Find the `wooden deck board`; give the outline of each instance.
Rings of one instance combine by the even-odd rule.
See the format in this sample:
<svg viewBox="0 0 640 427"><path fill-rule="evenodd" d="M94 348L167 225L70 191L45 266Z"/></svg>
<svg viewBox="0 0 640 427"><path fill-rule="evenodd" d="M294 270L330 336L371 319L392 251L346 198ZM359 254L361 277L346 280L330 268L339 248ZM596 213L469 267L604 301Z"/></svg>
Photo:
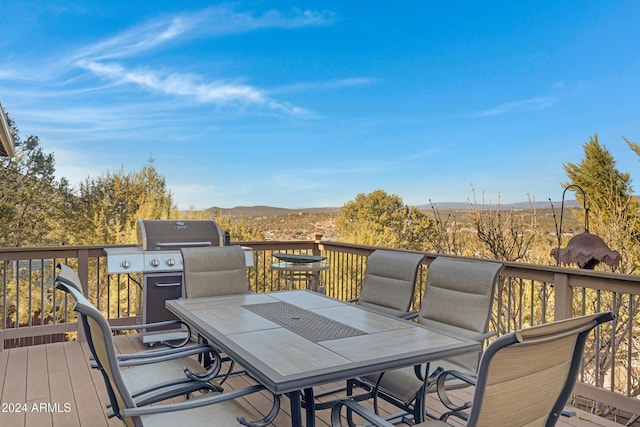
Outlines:
<svg viewBox="0 0 640 427"><path fill-rule="evenodd" d="M90 425L95 419L106 419L104 408L104 399L99 391L105 389L102 384L94 382L91 371L98 373L96 370L91 369L87 363L87 357L81 345L66 346L65 351L72 384L73 384L73 408L77 415L80 426ZM114 421L113 425L118 425Z"/></svg>
<svg viewBox="0 0 640 427"><path fill-rule="evenodd" d="M0 401L6 412L0 412L1 425L14 426L22 426L25 424L26 410L26 398L28 355L28 348L18 348L11 350L7 356L6 370L3 374L4 380L3 393ZM24 410L21 405L24 405Z"/></svg>
<svg viewBox="0 0 640 427"><path fill-rule="evenodd" d="M71 427L80 427L80 423L78 417L77 407L74 401L73 387L70 370L67 362L65 348L69 346L64 343L47 344L47 365L49 372L50 396L50 402L53 406L51 411L51 415L55 425L63 425ZM72 409L68 412L62 410L53 409L63 405L71 405ZM71 370L83 369L83 366L72 366ZM84 384L78 384L78 386L84 386Z"/></svg>
<svg viewBox="0 0 640 427"><path fill-rule="evenodd" d="M26 400L29 410L26 414L25 419L25 425L34 425L51 427L53 424L52 415L48 410L47 404L53 400L50 397L50 390L51 386L48 380L47 351L46 346L33 346L27 348L28 352L28 365L26 381Z"/></svg>
<svg viewBox="0 0 640 427"><path fill-rule="evenodd" d="M90 368L89 359L90 352L86 342L51 343L50 344L0 351L0 401L3 405L16 404L27 408L26 412L0 412L0 426L51 427L79 426L84 427L114 427L123 425L116 419L107 419L105 404L108 400L102 377L99 371ZM557 426L572 427L615 427L621 425L576 409L577 416L569 418L561 417ZM267 391L246 397L242 400L260 413L266 414L271 407L271 398ZM118 350L127 353L147 349L136 336L118 336L115 340ZM290 427L290 411L288 398L283 397L281 410L273 423L275 427ZM253 379L240 375L230 377L226 386L229 390L244 387L254 383ZM317 427L330 427L329 411L319 411L316 420ZM380 404L383 415L396 411L389 404ZM32 411L30 405L34 404L44 404L47 410L40 412ZM428 403L429 407L437 411L435 400L430 396ZM70 412L65 411L64 403L69 403L71 408ZM336 387L340 384L331 384L317 389ZM371 408L371 402L364 402L365 406Z"/></svg>

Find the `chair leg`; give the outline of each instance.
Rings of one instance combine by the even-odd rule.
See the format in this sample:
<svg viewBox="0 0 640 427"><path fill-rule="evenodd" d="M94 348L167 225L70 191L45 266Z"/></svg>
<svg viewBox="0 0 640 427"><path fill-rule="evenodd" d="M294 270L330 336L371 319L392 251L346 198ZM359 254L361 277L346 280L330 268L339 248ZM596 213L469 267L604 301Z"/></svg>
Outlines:
<svg viewBox="0 0 640 427"><path fill-rule="evenodd" d="M354 380L349 379L351 380L347 380L346 385L346 393L347 397L349 397L353 395L354 387L355 383ZM354 427L355 425L353 419L353 411L348 408L347 408L346 412L346 416L347 424L350 427Z"/></svg>
<svg viewBox="0 0 640 427"><path fill-rule="evenodd" d="M426 405L426 391L424 385L418 393L417 392L416 398L414 404L414 420L416 424L422 423L425 419Z"/></svg>

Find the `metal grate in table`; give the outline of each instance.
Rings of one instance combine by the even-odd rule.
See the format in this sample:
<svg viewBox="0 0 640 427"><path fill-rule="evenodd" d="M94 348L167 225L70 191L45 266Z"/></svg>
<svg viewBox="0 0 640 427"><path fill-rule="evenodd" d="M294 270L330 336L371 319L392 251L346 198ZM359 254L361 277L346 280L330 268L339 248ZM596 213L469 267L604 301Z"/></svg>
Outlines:
<svg viewBox="0 0 640 427"><path fill-rule="evenodd" d="M281 302L277 302L243 305L242 307L278 324L291 331L313 342L318 342L328 340L337 339L366 334L366 332L360 330L288 303L281 300Z"/></svg>

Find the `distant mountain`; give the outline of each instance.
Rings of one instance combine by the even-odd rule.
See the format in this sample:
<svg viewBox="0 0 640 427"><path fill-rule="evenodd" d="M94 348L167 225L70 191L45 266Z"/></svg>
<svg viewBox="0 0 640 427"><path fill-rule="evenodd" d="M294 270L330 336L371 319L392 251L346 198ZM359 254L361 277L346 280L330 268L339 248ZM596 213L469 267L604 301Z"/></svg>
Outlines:
<svg viewBox="0 0 640 427"><path fill-rule="evenodd" d="M214 207L207 209L210 211L216 211L221 213L226 216L237 217L244 217L248 218L255 217L277 216L282 215L304 213L335 213L339 212L340 208L334 207L322 207L312 208L294 209L265 206L238 206L231 208L222 208Z"/></svg>
<svg viewBox="0 0 640 427"><path fill-rule="evenodd" d="M252 217L264 217L303 213L338 213L341 207L324 207L293 209L258 205L260 206L239 206L231 208L224 208L214 207L207 209L210 211L216 211L221 213L226 216L251 218ZM437 202L433 204L437 209L456 210L465 210L469 209L469 205L465 202ZM528 202L521 202L517 203L502 204L501 208L507 210L515 209L518 210L524 210L531 209L532 204ZM551 208L550 201L533 203L533 207L537 209L546 209ZM565 207L570 208L579 207L579 204L574 200L565 200ZM421 205L414 206L421 210L431 210L431 204L425 204ZM560 201L553 201L553 206L558 209L562 206ZM495 204L484 206L487 208L495 208Z"/></svg>

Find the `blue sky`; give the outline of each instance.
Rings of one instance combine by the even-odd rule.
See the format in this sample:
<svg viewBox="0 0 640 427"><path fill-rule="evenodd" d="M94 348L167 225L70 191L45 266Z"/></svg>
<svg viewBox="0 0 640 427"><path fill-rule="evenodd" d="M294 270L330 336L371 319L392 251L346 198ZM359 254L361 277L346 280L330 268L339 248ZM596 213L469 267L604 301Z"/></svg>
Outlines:
<svg viewBox="0 0 640 427"><path fill-rule="evenodd" d="M73 183L119 170L139 170L150 157L167 182L180 208L231 207L241 205L267 205L295 208L343 205L360 193L382 189L412 204L465 201L475 192L493 204L561 198L565 162L579 162L584 154L582 146L595 132L618 162L618 167L640 180L638 157L630 151L621 136L640 143L640 25L640 1L376 1L242 1L232 2L174 1L0 1L0 101L24 135L38 135L45 151L55 153L57 172Z"/></svg>

